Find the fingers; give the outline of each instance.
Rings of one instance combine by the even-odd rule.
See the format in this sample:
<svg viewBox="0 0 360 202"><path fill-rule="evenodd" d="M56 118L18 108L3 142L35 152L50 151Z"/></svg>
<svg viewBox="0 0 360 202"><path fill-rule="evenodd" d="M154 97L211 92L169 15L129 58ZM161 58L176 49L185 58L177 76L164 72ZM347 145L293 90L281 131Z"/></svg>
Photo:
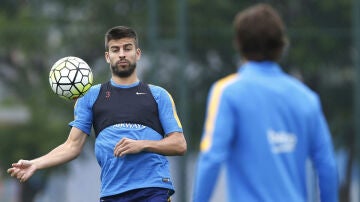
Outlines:
<svg viewBox="0 0 360 202"><path fill-rule="evenodd" d="M13 163L12 166L13 167L22 168L30 166L29 161L27 160L20 159L17 163Z"/></svg>
<svg viewBox="0 0 360 202"><path fill-rule="evenodd" d="M18 171L19 173L22 167L23 163L22 161L24 160L20 160L16 163L14 163L10 166L12 166L12 168L10 168L6 171L13 177L16 175L17 175Z"/></svg>
<svg viewBox="0 0 360 202"><path fill-rule="evenodd" d="M18 171L19 173L19 169L15 168L10 168L6 171L13 177L15 176Z"/></svg>
<svg viewBox="0 0 360 202"><path fill-rule="evenodd" d="M127 145L127 138L124 138L120 140L116 145L114 149L114 156L121 157L125 155L126 154L126 150L129 148L125 145Z"/></svg>
<svg viewBox="0 0 360 202"><path fill-rule="evenodd" d="M11 168L8 169L7 172L8 173L13 177L17 178L20 182L25 182L31 175L32 170L28 168L30 167L29 161L25 160L20 160L16 163L13 163Z"/></svg>
<svg viewBox="0 0 360 202"><path fill-rule="evenodd" d="M16 163L14 163L13 162L12 167L21 168L22 164L22 160L20 160Z"/></svg>
<svg viewBox="0 0 360 202"><path fill-rule="evenodd" d="M114 150L114 155L120 157L121 157L128 154L135 154L141 152L143 149L143 143L141 140L137 140L126 138L122 138L115 147Z"/></svg>
<svg viewBox="0 0 360 202"><path fill-rule="evenodd" d="M28 179L28 175L26 175L26 171L15 167L14 168L10 168L6 171L12 176L10 177L14 177L17 178L20 182L24 182L25 181Z"/></svg>
<svg viewBox="0 0 360 202"><path fill-rule="evenodd" d="M18 178L20 182L25 182L29 177L25 172L23 173L21 173L21 176L20 174Z"/></svg>
<svg viewBox="0 0 360 202"><path fill-rule="evenodd" d="M115 148L118 147L119 147L125 143L128 138L123 138L116 144Z"/></svg>

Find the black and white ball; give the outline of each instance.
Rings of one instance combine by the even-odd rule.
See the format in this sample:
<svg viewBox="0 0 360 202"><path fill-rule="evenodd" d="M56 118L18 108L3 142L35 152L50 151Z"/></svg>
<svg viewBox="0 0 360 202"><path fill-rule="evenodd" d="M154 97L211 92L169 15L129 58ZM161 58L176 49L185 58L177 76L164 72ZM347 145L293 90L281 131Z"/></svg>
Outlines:
<svg viewBox="0 0 360 202"><path fill-rule="evenodd" d="M86 62L80 58L72 56L68 56L60 59L53 65L50 71L49 76L49 82L52 90L59 96L65 99L73 100L78 98L82 96L89 90L93 83L93 77L92 70Z"/></svg>

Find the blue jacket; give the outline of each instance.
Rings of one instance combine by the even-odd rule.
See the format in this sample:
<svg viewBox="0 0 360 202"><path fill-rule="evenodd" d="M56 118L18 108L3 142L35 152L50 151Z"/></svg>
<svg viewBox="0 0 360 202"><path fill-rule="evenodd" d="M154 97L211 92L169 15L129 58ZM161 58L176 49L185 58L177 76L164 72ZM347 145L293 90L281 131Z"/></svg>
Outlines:
<svg viewBox="0 0 360 202"><path fill-rule="evenodd" d="M248 62L239 68L238 72L218 81L212 86L208 99L206 119L200 149L193 195L193 202L208 202L217 179L221 165L226 165L227 197L230 202L307 202L306 164L307 160L311 160L318 174L321 202L338 202L338 189L337 172L330 132L323 114L320 101L317 95L302 83L282 71L278 64L271 62Z"/></svg>

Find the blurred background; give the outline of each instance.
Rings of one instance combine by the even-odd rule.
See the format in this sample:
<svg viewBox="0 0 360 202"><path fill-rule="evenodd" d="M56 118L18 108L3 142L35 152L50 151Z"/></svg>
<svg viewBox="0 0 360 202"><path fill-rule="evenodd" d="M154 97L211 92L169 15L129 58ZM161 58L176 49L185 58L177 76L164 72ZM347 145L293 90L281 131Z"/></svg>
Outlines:
<svg viewBox="0 0 360 202"><path fill-rule="evenodd" d="M73 102L61 99L54 94L48 84L48 76L51 66L60 58L72 55L84 59L94 71L95 83L102 83L110 78L109 68L104 59L104 34L111 27L118 25L129 25L137 30L143 55L138 66L140 78L146 82L162 86L173 95L189 146L189 151L185 157L170 157L171 167L174 178L176 191L172 201L179 202L191 201L193 174L204 119L206 98L211 83L227 74L235 72L239 62L239 57L233 46L233 36L232 21L238 11L257 2L266 2L277 8L285 20L290 41L290 45L281 63L285 71L297 77L320 95L324 111L332 133L337 157L341 187L340 191L341 202L360 202L359 174L360 142L360 55L360 0L304 0L300 1L274 0L263 1L247 0L105 0L0 0L0 202L98 202L99 186L99 169L93 154L94 136L90 137L84 150L79 158L65 165L37 172L29 181L21 184L7 175L6 171L12 163L21 158L30 159L43 155L66 140L69 130L68 124L73 118ZM225 201L224 180L221 176L213 201ZM317 201L315 185L309 180L309 195L312 201ZM309 179L313 179L309 165Z"/></svg>

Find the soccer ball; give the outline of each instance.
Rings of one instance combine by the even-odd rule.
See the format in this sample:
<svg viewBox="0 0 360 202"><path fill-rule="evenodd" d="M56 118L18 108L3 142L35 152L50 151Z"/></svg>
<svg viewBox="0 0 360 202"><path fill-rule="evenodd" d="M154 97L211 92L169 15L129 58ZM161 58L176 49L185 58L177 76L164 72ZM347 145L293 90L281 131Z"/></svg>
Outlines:
<svg viewBox="0 0 360 202"><path fill-rule="evenodd" d="M50 71L49 76L49 82L52 90L56 94L62 98L72 100L76 99L82 96L89 90L93 83L93 75L90 67L85 61L77 57L69 56L60 59L53 65Z"/></svg>

